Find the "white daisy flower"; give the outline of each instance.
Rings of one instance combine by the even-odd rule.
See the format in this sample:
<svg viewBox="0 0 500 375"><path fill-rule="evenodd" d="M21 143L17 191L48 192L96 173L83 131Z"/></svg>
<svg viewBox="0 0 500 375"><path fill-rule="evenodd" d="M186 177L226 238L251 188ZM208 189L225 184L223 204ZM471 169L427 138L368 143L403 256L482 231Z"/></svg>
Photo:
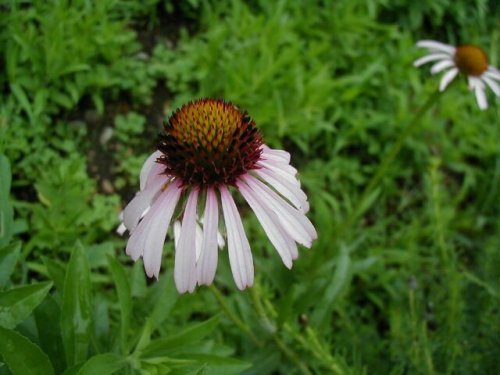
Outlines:
<svg viewBox="0 0 500 375"><path fill-rule="evenodd" d="M238 190L254 212L271 242L276 249L286 267L292 268L292 261L298 257L297 243L309 247L317 237L316 230L305 215L309 208L308 200L296 176L297 170L290 165L290 154L286 151L271 149L265 145L252 119L237 107L225 101L212 99L201 99L189 103L174 112L165 125L158 148L145 162L140 173L140 191L125 208L122 214L123 223L117 230L122 234L126 229L131 233L125 252L135 260L142 257L147 276L159 278L164 241L171 222L174 228L175 245L174 276L176 287L180 293L192 292L197 285L211 284L215 276L218 259L218 248L225 245L224 240L218 230L220 218L225 223L229 260L235 283L242 290L253 285L254 269L252 255L239 212L231 193Z"/></svg>
<svg viewBox="0 0 500 375"><path fill-rule="evenodd" d="M475 92L476 99L480 109L485 110L488 106L485 91L486 86L489 86L496 96L500 96L500 84L496 81L500 81L500 71L494 67L489 65L487 56L481 48L471 45L460 45L456 47L439 42L430 40L423 40L416 43L418 47L429 49L429 54L416 60L413 64L417 67L430 62L435 63L431 68L431 73L436 74L446 70L446 72L442 77L440 83L439 91L444 91L451 81L460 73L466 76L468 80L469 88Z"/></svg>

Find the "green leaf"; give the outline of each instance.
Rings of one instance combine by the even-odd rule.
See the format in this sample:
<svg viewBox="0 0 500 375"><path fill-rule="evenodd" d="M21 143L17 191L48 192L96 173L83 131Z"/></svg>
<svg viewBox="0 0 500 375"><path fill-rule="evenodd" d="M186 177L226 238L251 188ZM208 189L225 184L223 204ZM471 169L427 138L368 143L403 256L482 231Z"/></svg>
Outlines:
<svg viewBox="0 0 500 375"><path fill-rule="evenodd" d="M0 249L0 288L5 287L12 273L19 258L21 246L21 242L14 242Z"/></svg>
<svg viewBox="0 0 500 375"><path fill-rule="evenodd" d="M11 184L11 172L9 160L4 155L0 155L0 247L8 244L11 240L13 229L13 209L9 199L10 188Z"/></svg>
<svg viewBox="0 0 500 375"><path fill-rule="evenodd" d="M89 264L86 253L81 245L77 244L74 249L67 267L63 294L61 314L61 325L62 335L68 366L71 366L86 359L88 354L88 348L90 340L92 320L90 271Z"/></svg>
<svg viewBox="0 0 500 375"><path fill-rule="evenodd" d="M203 370L202 371L203 375L232 375L241 374L245 370L251 367L251 363L244 362L236 359L217 356L204 354L194 354L189 356L190 359L195 359L202 363L203 363Z"/></svg>
<svg viewBox="0 0 500 375"><path fill-rule="evenodd" d="M24 375L28 374L33 375L47 375L54 374L53 368L47 356L40 348L25 337L14 331L0 327L0 353L3 357L3 361L7 364L11 371L15 375Z"/></svg>
<svg viewBox="0 0 500 375"><path fill-rule="evenodd" d="M11 91L19 103L20 107L25 111L30 119L32 123L34 119L33 113L33 109L31 104L26 94L20 85L16 84L17 83L13 83L10 85Z"/></svg>
<svg viewBox="0 0 500 375"><path fill-rule="evenodd" d="M45 88L41 88L36 92L34 102L34 115L38 117L45 110L47 105L47 101L49 97L49 92L50 91Z"/></svg>
<svg viewBox="0 0 500 375"><path fill-rule="evenodd" d="M61 374L66 366L66 362L64 356L64 351L59 323L60 315L60 307L52 295L49 294L45 299L33 312L38 333L38 339L40 347L50 358L56 372Z"/></svg>
<svg viewBox="0 0 500 375"><path fill-rule="evenodd" d="M132 307L130 283L129 284L127 275L122 265L113 257L109 255L108 260L109 266L116 286L120 308L121 319L120 326L120 339L122 351L125 355L127 351L127 339L130 323L130 318Z"/></svg>
<svg viewBox="0 0 500 375"><path fill-rule="evenodd" d="M40 304L52 286L52 282L44 282L15 288L0 293L0 326L8 328L13 328L24 320L30 315L34 308Z"/></svg>
<svg viewBox="0 0 500 375"><path fill-rule="evenodd" d="M105 375L112 374L117 371L121 369L126 363L126 359L116 354L112 353L106 353L93 356L86 362L83 365L77 373L77 375L95 375L93 374Z"/></svg>
<svg viewBox="0 0 500 375"><path fill-rule="evenodd" d="M51 259L47 257L42 257L42 260L46 268L47 272L49 276L53 281L57 290L62 294L64 289L65 275L65 269L63 265L59 262Z"/></svg>
<svg viewBox="0 0 500 375"><path fill-rule="evenodd" d="M170 354L174 349L178 349L181 347L190 345L197 342L202 338L210 334L216 327L219 321L219 316L217 315L201 323L194 325L175 335L173 335L167 338L159 339L154 341L144 348L142 355L144 357L158 357Z"/></svg>
<svg viewBox="0 0 500 375"><path fill-rule="evenodd" d="M317 324L324 321L333 308L335 301L348 282L350 275L351 259L349 253L349 249L342 245L340 254L338 255L336 269L327 285L327 287L323 295L323 301L325 301L314 313L311 320Z"/></svg>

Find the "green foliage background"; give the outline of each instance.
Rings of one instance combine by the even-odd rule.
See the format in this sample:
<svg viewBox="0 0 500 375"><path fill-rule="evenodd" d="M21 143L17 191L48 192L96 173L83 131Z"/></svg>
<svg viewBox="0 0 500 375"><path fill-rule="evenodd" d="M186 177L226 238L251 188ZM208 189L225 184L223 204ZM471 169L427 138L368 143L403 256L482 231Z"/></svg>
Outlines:
<svg viewBox="0 0 500 375"><path fill-rule="evenodd" d="M480 112L464 81L455 82L432 106L370 195L363 198L363 191L403 129L438 86L438 78L411 65L423 53L415 48L416 40L430 38L453 44L470 43L482 46L490 57L490 64L499 67L500 11L496 0L449 0L410 2L403 0L272 1L48 0L0 1L0 222L0 374L324 374L496 374L500 366L500 114L497 98L489 92L490 109ZM240 293L233 283L225 251L222 255L214 287L201 287L192 295L178 295L172 282L173 247L167 239L160 281L146 281L141 262L134 264L124 255L125 239L115 235L119 212L138 188L138 170L155 145L153 139L161 127L161 120L182 103L203 96L226 98L250 112L270 146L289 150L311 203L310 217L320 234L312 249L302 251L291 272L283 266L254 216L246 215L244 219L256 266L256 286Z"/></svg>

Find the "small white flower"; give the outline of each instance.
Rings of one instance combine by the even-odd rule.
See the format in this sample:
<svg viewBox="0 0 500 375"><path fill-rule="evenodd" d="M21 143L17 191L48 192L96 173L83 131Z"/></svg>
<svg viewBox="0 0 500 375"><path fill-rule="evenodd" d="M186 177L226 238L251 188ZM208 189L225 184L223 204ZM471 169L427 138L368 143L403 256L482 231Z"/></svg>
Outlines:
<svg viewBox="0 0 500 375"><path fill-rule="evenodd" d="M467 77L469 88L474 91L479 108L483 110L488 107L485 91L486 85L489 86L496 96L500 96L500 87L497 81L500 81L500 71L494 67L489 65L487 56L481 48L471 45L460 45L456 47L436 41L428 40L423 40L416 43L418 47L429 49L429 54L416 60L413 64L417 67L430 62L435 63L431 68L431 73L436 74L446 70L446 73L442 76L439 87L440 91L444 91L451 81L460 73Z"/></svg>
<svg viewBox="0 0 500 375"><path fill-rule="evenodd" d="M284 151L271 149L264 144L253 120L235 106L222 100L202 99L184 105L172 115L165 125L158 149L145 162L140 173L140 191L125 208L122 215L123 224L116 230L121 234L127 229L131 234L125 252L135 260L142 257L147 276L159 278L164 241L171 221L173 225L175 249L174 280L179 293L192 292L197 285L211 284L215 276L218 259L218 248L226 245L219 231L219 219L224 219L230 265L235 282L240 290L253 285L254 271L252 255L239 213L230 190L238 190L254 212L271 242L288 268L292 268L292 261L298 257L297 242L309 248L317 235L314 227L305 215L309 208L309 204L296 176L296 169L290 166L290 154Z"/></svg>

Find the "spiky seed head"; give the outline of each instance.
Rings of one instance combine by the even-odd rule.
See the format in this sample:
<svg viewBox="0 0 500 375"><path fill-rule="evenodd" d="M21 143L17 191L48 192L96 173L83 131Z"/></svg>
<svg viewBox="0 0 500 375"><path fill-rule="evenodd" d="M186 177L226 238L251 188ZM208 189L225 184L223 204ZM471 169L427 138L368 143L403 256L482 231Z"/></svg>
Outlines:
<svg viewBox="0 0 500 375"><path fill-rule="evenodd" d="M165 173L179 178L183 185L199 186L200 187L224 185L235 185L236 179L247 171L255 168L261 154L262 138L254 122L247 113L242 111L236 106L226 101L215 99L199 99L186 104L174 112L165 123L158 147L162 154L158 161L165 165Z"/></svg>

